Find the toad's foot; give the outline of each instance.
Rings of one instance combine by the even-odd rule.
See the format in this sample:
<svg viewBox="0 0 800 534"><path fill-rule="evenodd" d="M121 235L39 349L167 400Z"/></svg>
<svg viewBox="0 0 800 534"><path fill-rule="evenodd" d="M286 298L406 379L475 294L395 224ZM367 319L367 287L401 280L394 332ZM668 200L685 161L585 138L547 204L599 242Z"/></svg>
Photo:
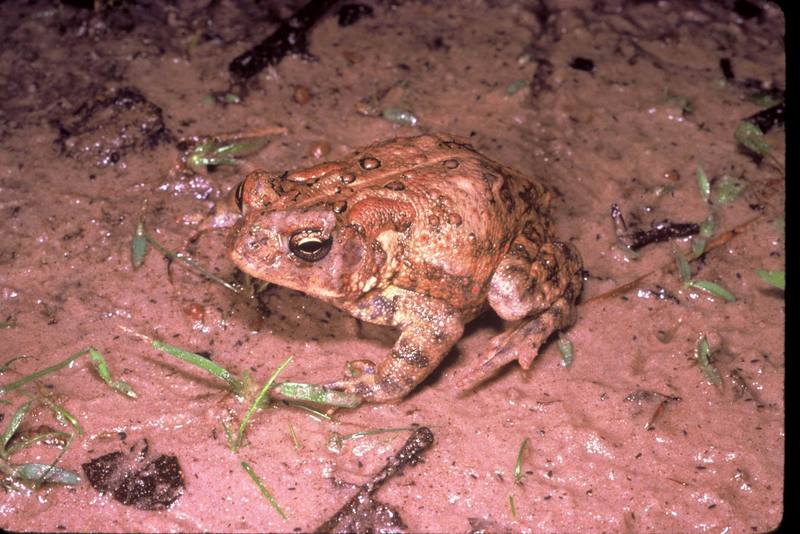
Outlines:
<svg viewBox="0 0 800 534"><path fill-rule="evenodd" d="M384 293L383 300L391 303L393 312L388 323L401 328L401 333L390 354L377 364L364 360L349 362L354 375L327 385L328 389L340 390L356 395L369 402L383 402L400 400L433 371L463 333L463 323L458 313L441 301L400 289L392 289ZM376 317L368 316L374 321Z"/></svg>
<svg viewBox="0 0 800 534"><path fill-rule="evenodd" d="M534 318L521 321L511 329L492 338L489 342L490 346L480 357L477 364L467 371L466 375L458 381L457 386L460 391L464 392L475 387L495 374L501 368L508 363L515 360L519 361L521 367L526 370L530 368L542 344L555 332L570 325L574 322L574 308L571 302L563 298L558 300L549 308Z"/></svg>

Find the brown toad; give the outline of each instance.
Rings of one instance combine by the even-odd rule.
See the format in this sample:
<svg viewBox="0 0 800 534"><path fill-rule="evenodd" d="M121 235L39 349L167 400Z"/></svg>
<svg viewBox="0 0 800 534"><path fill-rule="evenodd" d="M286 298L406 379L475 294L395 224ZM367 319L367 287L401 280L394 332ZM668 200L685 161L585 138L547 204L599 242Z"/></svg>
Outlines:
<svg viewBox="0 0 800 534"><path fill-rule="evenodd" d="M342 161L326 163L308 169L276 174L258 171L249 175L236 189L236 199L243 215L229 235L230 257L241 270L259 279L301 291L335 305L363 321L396 327L402 331L392 350L378 365L366 360L350 362L358 374L327 385L331 388L347 391L372 402L401 399L431 373L464 332L464 325L490 306L503 319L514 322L508 331L494 337L477 365L461 381L461 385L475 385L504 364L517 358L524 369L530 366L541 344L555 331L574 323L574 305L581 288L579 255L572 246L554 239L548 214L551 195L544 186L479 154L470 145L443 134L400 138L359 150Z"/></svg>

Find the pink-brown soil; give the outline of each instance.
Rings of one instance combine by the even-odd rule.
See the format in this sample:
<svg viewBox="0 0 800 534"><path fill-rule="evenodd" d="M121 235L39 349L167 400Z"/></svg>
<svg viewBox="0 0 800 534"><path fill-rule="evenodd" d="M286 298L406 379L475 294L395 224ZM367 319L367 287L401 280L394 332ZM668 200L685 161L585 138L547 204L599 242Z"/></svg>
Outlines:
<svg viewBox="0 0 800 534"><path fill-rule="evenodd" d="M753 532L776 528L783 515L784 423L784 295L755 272L784 270L784 129L777 125L765 135L773 156L759 160L738 147L733 134L742 119L762 109L749 98L760 89L785 87L784 16L775 4L720 2L513 2L509 1L370 1L375 13L341 28L333 10L308 34L313 61L292 55L255 77L241 103L218 105L210 95L228 88L228 62L274 30L300 2L102 3L94 11L52 1L0 3L0 322L1 363L20 355L0 376L1 387L91 345L107 358L113 377L131 383L139 397L131 400L106 387L87 357L18 390L0 393L1 429L28 398L55 400L77 418L85 434L56 420L42 400L35 401L19 432L49 427L77 434L58 465L82 475L78 486L20 486L7 479L0 497L0 528L19 531L287 532L313 530L347 501L405 442L409 432L371 434L331 447L332 437L373 429L427 425L436 438L423 460L387 482L377 494L413 532ZM256 413L236 454L227 446L222 423L237 424L249 408L218 380L149 346L120 326L205 355L260 385L290 354L294 359L280 378L313 383L340 377L349 358L383 358L398 333L358 321L304 295L272 286L255 299L233 293L151 250L138 270L131 263L131 240L141 215L147 232L173 251L185 248L210 210L251 168L288 169L342 157L358 146L420 132L447 132L465 137L491 158L539 178L558 192L553 211L562 238L571 240L582 254L586 276L576 324L565 334L574 346L573 364L565 367L555 341L547 345L528 372L513 365L472 393L460 396L454 385L502 324L491 314L476 321L435 373L401 403L337 411L329 421L279 403ZM126 506L90 487L80 466L99 455L126 450L143 437L156 453L176 455L186 484L182 496L165 510L148 511ZM700 223L713 213L717 226L712 240L743 224L735 235L692 263L692 278L718 283L735 295L734 303L682 283L674 267L674 250L689 251L689 239L650 244L632 256L619 244L610 215L611 203L619 204L630 228L663 221ZM182 137L271 130L270 145L234 167L179 173ZM126 139L103 114L80 132L80 113L123 88L135 90L147 100L127 121L164 119L163 136ZM236 271L225 255L225 231L210 231L187 246L196 261L231 281ZM725 175L747 184L732 203L705 202L698 189L698 166L718 186ZM40 443L0 461L6 471L13 464L54 461L60 448ZM712 385L694 357L699 335L707 335L721 386ZM371 106L408 108L418 119L416 125L399 125L363 112ZM285 520L266 501L239 464L248 461L283 509ZM651 272L623 294L600 295ZM514 475L520 445L527 437L518 484ZM728 57L736 79L725 80L720 59Z"/></svg>

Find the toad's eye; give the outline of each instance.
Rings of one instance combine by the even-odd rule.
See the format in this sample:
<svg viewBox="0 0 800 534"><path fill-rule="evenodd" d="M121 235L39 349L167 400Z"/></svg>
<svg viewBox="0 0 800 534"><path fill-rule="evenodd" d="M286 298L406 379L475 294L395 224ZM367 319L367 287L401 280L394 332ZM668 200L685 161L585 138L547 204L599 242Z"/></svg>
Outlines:
<svg viewBox="0 0 800 534"><path fill-rule="evenodd" d="M294 255L303 260L310 262L314 262L320 260L326 256L330 250L332 245L332 236L325 238L322 235L322 230L317 228L299 230L292 234L289 240L289 249Z"/></svg>
<svg viewBox="0 0 800 534"><path fill-rule="evenodd" d="M235 191L235 201L237 206L239 210L243 213L243 198L244 180L238 184L238 185Z"/></svg>

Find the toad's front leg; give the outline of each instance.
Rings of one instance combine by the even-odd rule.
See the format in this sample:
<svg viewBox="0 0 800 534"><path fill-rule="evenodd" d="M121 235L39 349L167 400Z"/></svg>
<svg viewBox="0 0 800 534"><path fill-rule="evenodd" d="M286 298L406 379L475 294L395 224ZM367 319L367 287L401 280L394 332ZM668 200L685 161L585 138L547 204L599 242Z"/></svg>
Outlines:
<svg viewBox="0 0 800 534"><path fill-rule="evenodd" d="M367 360L357 360L348 363L355 375L326 385L331 389L342 390L359 396L366 401L379 402L399 400L406 395L435 369L463 333L463 323L460 315L443 301L398 288L389 288L380 294L361 303L358 310L352 310L358 318L374 323L391 325L401 329L401 333L390 354L377 365Z"/></svg>

